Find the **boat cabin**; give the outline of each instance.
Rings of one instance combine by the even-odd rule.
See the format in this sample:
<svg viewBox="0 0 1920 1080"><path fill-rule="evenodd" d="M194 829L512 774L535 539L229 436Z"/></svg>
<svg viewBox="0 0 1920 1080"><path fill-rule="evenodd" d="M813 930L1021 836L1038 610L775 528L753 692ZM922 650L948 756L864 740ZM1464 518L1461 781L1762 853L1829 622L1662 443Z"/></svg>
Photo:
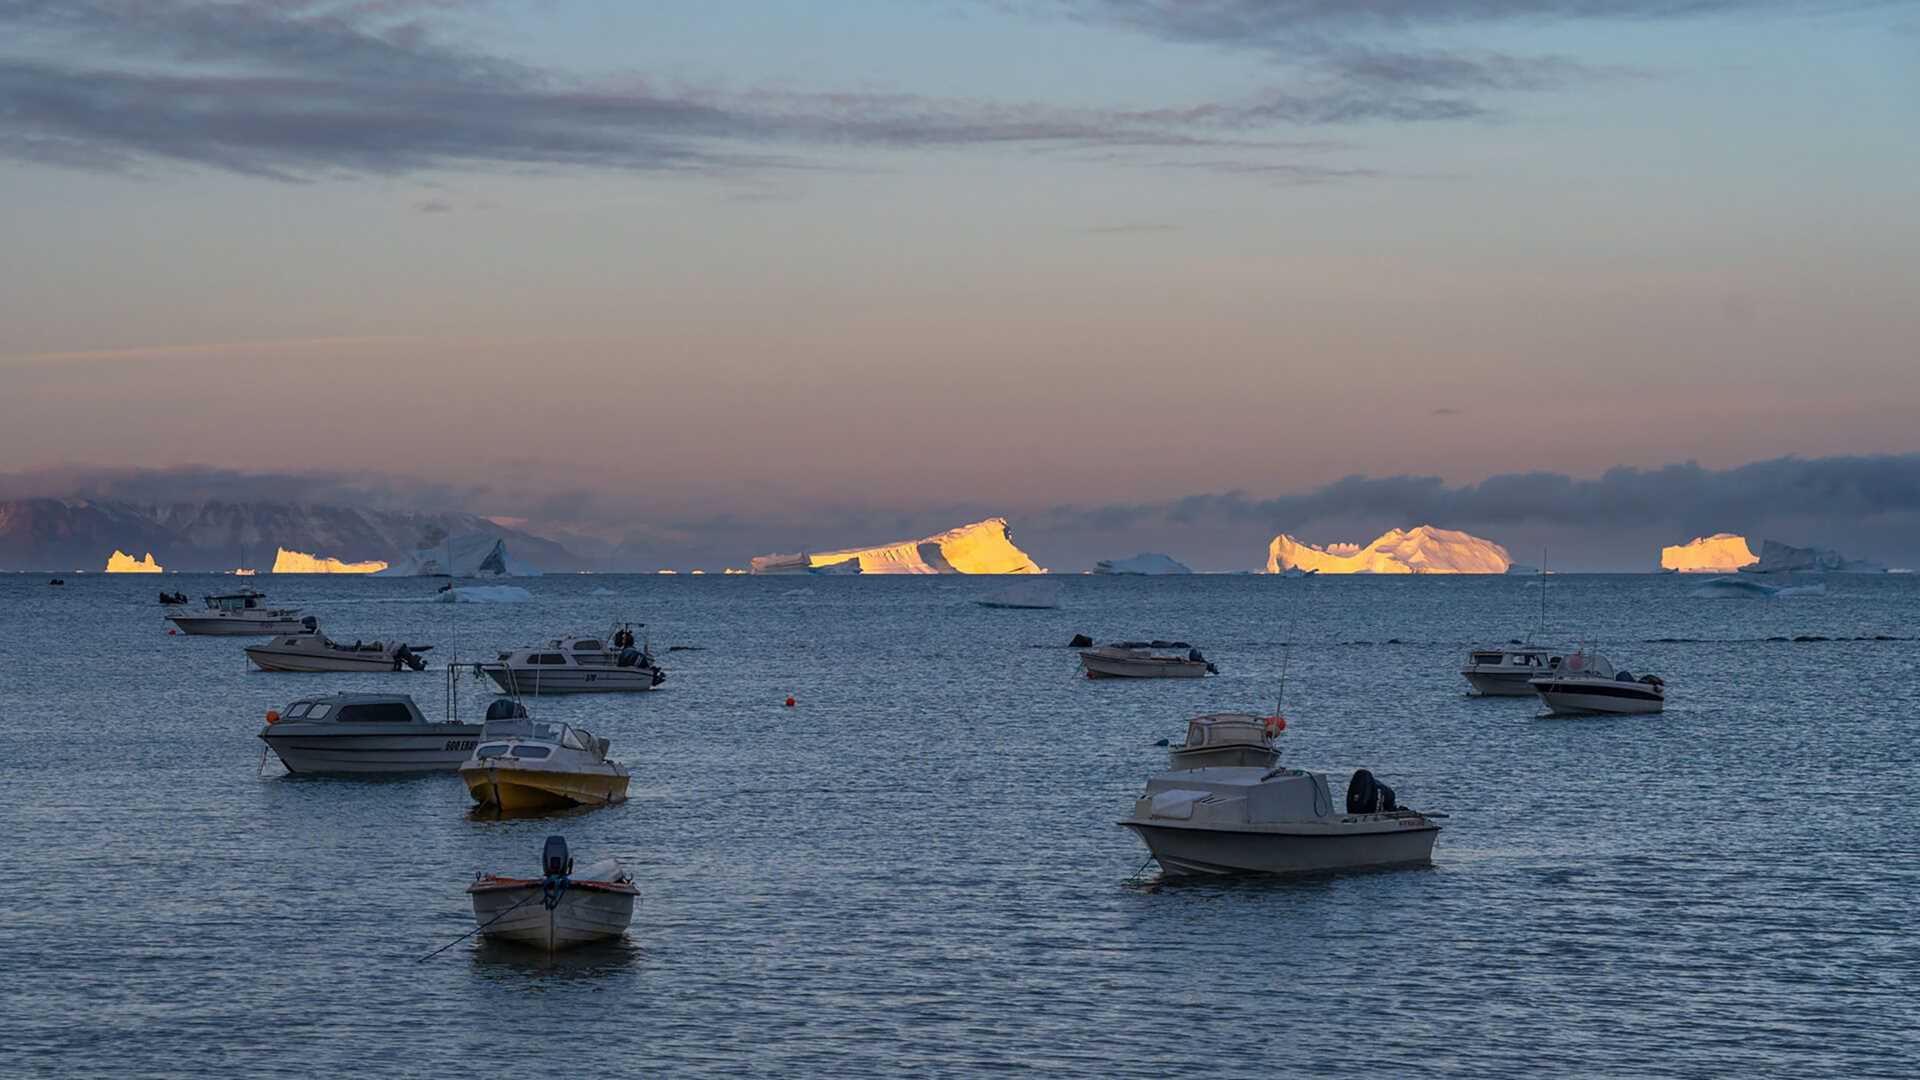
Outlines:
<svg viewBox="0 0 1920 1080"><path fill-rule="evenodd" d="M426 720L410 695L338 694L325 697L295 701L281 711L277 722L336 723L427 724Z"/></svg>
<svg viewBox="0 0 1920 1080"><path fill-rule="evenodd" d="M588 755L597 761L604 761L611 742L564 723L537 722L523 715L504 719L488 719L482 729L480 743L474 751L474 757L479 760L506 757L523 760L549 758L558 748Z"/></svg>
<svg viewBox="0 0 1920 1080"><path fill-rule="evenodd" d="M1187 750L1229 746L1270 746L1269 719L1248 714L1220 713L1200 716L1190 720L1183 748Z"/></svg>
<svg viewBox="0 0 1920 1080"><path fill-rule="evenodd" d="M248 589L233 593L205 596L206 607L211 610L220 611L232 611L255 610L263 608L264 594L256 590Z"/></svg>
<svg viewBox="0 0 1920 1080"><path fill-rule="evenodd" d="M498 662L517 668L562 667L631 667L640 662L652 662L648 654L629 645L611 649L605 639L594 636L551 640L544 647L502 651L498 655Z"/></svg>
<svg viewBox="0 0 1920 1080"><path fill-rule="evenodd" d="M1558 669L1562 662L1562 657L1548 650L1529 647L1500 649L1475 649L1470 655L1469 663L1474 666L1518 669L1544 674Z"/></svg>

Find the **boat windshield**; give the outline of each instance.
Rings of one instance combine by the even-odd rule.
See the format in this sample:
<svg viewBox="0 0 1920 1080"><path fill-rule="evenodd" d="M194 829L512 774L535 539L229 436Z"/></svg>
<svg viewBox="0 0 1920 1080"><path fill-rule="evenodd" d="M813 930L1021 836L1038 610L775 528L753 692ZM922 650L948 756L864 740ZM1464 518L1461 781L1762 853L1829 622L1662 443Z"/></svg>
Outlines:
<svg viewBox="0 0 1920 1080"><path fill-rule="evenodd" d="M1603 655L1582 650L1565 658L1563 669L1568 674L1610 679L1615 676L1616 671L1612 663Z"/></svg>

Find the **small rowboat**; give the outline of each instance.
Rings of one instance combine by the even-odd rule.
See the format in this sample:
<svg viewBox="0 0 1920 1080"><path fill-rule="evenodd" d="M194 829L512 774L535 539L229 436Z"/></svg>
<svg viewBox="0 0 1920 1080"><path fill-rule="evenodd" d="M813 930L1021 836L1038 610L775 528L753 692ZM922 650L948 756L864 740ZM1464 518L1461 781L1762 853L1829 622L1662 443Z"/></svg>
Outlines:
<svg viewBox="0 0 1920 1080"><path fill-rule="evenodd" d="M630 926L637 890L630 876L616 859L602 860L576 872L564 837L550 836L542 852L543 877L520 878L480 873L466 889L472 900L479 933L490 939L543 948L548 952L619 938Z"/></svg>

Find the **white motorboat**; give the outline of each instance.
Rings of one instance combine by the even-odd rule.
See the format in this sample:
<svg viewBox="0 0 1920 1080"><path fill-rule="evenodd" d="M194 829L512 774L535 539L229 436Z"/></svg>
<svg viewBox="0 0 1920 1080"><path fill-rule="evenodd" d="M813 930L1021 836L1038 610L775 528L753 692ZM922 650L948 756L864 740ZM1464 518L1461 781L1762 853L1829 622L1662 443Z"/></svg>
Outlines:
<svg viewBox="0 0 1920 1080"><path fill-rule="evenodd" d="M544 948L550 951L619 938L630 926L637 890L630 875L616 859L606 859L576 871L564 837L550 836L543 847L541 877L521 878L482 873L468 886L479 933L487 938Z"/></svg>
<svg viewBox="0 0 1920 1080"><path fill-rule="evenodd" d="M410 696L343 693L297 700L282 710L269 711L265 728L258 734L292 773L352 774L456 771L474 750L482 730L482 724L427 721Z"/></svg>
<svg viewBox="0 0 1920 1080"><path fill-rule="evenodd" d="M1430 815L1397 806L1393 792L1364 769L1355 772L1349 784L1344 814L1336 807L1323 774L1288 768L1222 767L1170 771L1151 778L1131 817L1118 823L1140 836L1167 877L1245 873L1300 874L1428 863L1441 826Z"/></svg>
<svg viewBox="0 0 1920 1080"><path fill-rule="evenodd" d="M297 634L309 629L296 608L269 608L264 605L265 594L248 587L235 592L205 596L205 610L180 611L167 616L182 633L190 635L262 636Z"/></svg>
<svg viewBox="0 0 1920 1080"><path fill-rule="evenodd" d="M631 775L624 765L608 760L609 741L563 723L534 722L518 702L500 698L488 707L487 720L471 756L460 765L461 776L476 803L505 811L546 810L580 805L597 806L625 800Z"/></svg>
<svg viewBox="0 0 1920 1080"><path fill-rule="evenodd" d="M1664 680L1654 675L1635 676L1631 672L1617 669L1604 655L1584 650L1569 655L1557 672L1531 680L1530 686L1553 713L1564 715L1593 714L1645 714L1662 712L1664 707Z"/></svg>
<svg viewBox="0 0 1920 1080"><path fill-rule="evenodd" d="M1184 642L1119 642L1079 652L1086 678L1199 678L1218 671L1198 650Z"/></svg>
<svg viewBox="0 0 1920 1080"><path fill-rule="evenodd" d="M1185 742L1169 748L1170 769L1185 770L1215 767L1234 767L1271 768L1279 757L1273 737L1285 728L1285 720L1277 715L1264 717L1241 713L1213 713L1189 719Z"/></svg>
<svg viewBox="0 0 1920 1080"><path fill-rule="evenodd" d="M350 645L334 641L319 633L317 627L305 633L280 636L265 644L244 647L249 660L263 671L280 672L364 672L424 670L427 662L421 654L432 649L429 645L356 641Z"/></svg>
<svg viewBox="0 0 1920 1080"><path fill-rule="evenodd" d="M1482 696L1531 696L1534 692L1530 681L1558 670L1565 654L1564 649L1516 643L1504 645L1477 647L1471 650L1462 674L1468 682L1472 693Z"/></svg>
<svg viewBox="0 0 1920 1080"><path fill-rule="evenodd" d="M666 680L666 673L657 664L647 648L635 645L632 630L622 625L609 638L579 637L550 640L545 646L503 651L495 662L478 664L478 670L490 677L504 693L519 695L638 691L651 690Z"/></svg>

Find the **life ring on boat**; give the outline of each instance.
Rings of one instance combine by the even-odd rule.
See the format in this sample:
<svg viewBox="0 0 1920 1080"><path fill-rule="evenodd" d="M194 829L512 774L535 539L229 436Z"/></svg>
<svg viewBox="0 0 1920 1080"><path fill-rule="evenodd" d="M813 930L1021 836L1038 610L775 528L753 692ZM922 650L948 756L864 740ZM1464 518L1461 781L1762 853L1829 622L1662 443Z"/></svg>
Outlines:
<svg viewBox="0 0 1920 1080"><path fill-rule="evenodd" d="M1286 721L1283 715L1276 714L1263 718L1263 725L1266 732L1269 737L1275 736L1284 731L1286 727Z"/></svg>

